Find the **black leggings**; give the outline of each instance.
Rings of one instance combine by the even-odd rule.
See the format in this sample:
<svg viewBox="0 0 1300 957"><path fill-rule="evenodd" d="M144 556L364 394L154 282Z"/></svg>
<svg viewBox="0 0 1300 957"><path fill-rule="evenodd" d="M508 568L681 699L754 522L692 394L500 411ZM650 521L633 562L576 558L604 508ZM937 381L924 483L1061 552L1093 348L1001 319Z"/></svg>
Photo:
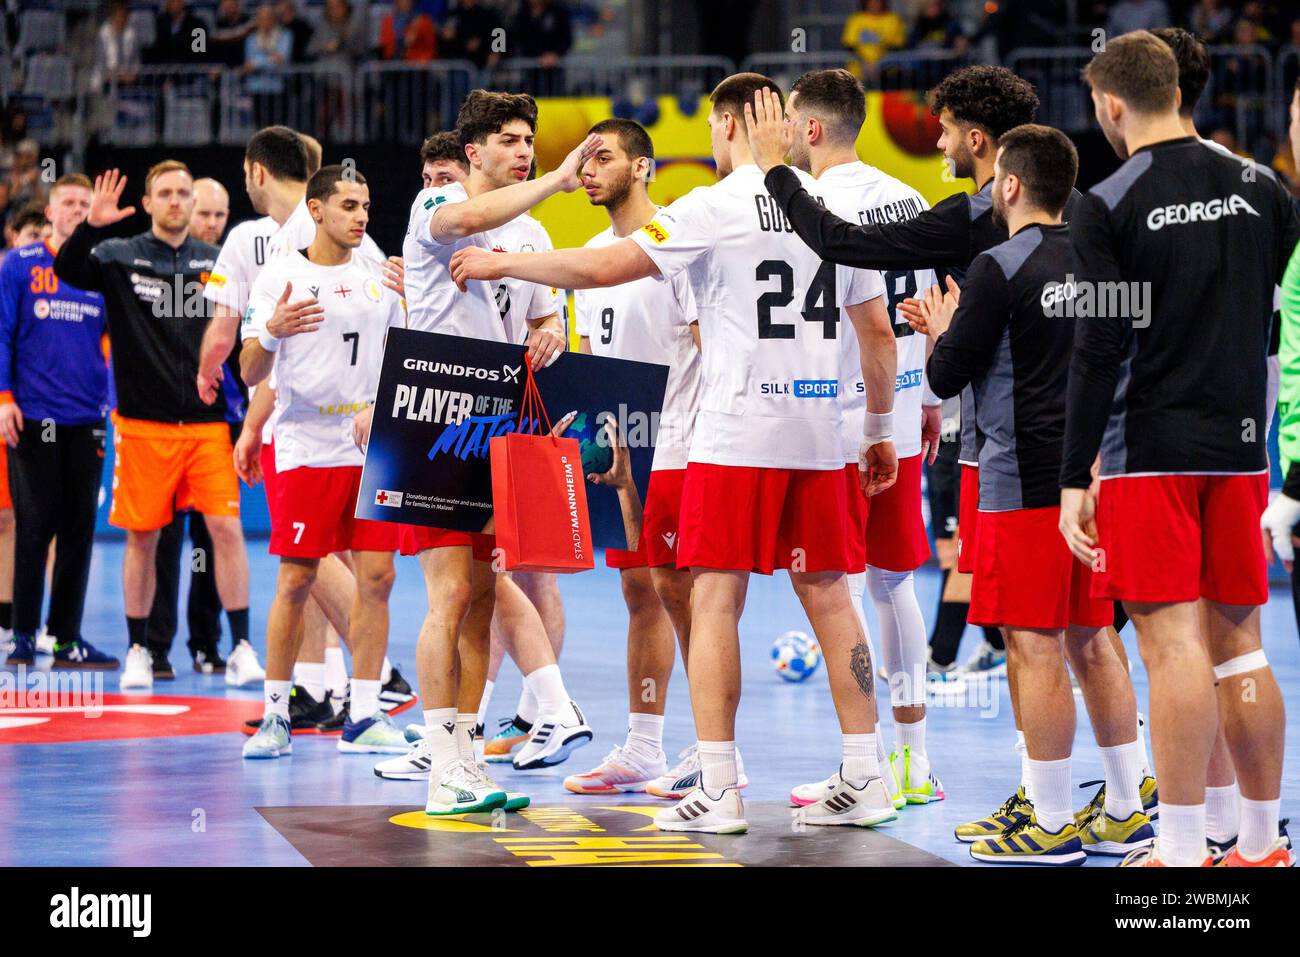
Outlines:
<svg viewBox="0 0 1300 957"><path fill-rule="evenodd" d="M46 565L50 543L57 535L47 632L64 642L80 638L104 460L106 430L104 424L72 426L48 425L30 418L25 421L18 447L8 451L8 471L15 516L13 627L16 632L30 635L39 630L44 600Z"/></svg>
<svg viewBox="0 0 1300 957"><path fill-rule="evenodd" d="M188 560L191 567L191 580L187 604L188 646L190 650L217 651L221 636L221 604L215 583L213 545L201 513L177 511L172 522L160 531L155 560L156 587L154 600L148 620L146 641L150 650L165 655L169 652L178 629L179 590L183 561ZM189 524L190 551L183 550L187 516Z"/></svg>

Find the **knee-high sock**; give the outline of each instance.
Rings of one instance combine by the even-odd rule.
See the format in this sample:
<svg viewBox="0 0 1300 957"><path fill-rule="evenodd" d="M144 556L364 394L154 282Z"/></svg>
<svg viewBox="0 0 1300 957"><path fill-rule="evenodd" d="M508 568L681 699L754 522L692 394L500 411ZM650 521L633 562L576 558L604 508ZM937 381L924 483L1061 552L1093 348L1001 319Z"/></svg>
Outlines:
<svg viewBox="0 0 1300 957"><path fill-rule="evenodd" d="M868 566L866 574L868 586L876 611L885 666L890 676L891 702L894 706L914 706L924 703L927 648L925 623L915 594L912 572L895 572Z"/></svg>

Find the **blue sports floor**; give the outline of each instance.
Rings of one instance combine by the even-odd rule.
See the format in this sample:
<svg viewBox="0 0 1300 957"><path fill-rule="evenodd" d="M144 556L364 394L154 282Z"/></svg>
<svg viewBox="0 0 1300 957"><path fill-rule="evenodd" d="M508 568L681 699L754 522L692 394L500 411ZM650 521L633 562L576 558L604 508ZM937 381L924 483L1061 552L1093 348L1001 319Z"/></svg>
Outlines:
<svg viewBox="0 0 1300 957"><path fill-rule="evenodd" d="M350 806L352 815L373 809L377 820L423 808L424 784L382 781L371 773L376 756L340 755L333 738L295 737L293 757L270 762L244 762L236 720L217 724L230 732L120 739L111 729L118 717L63 716L62 721L104 721L102 740L23 744L34 726L17 726L0 711L0 865L307 865L309 859L269 821L265 809L313 808L297 815L300 832L329 828L331 807ZM767 658L773 637L786 629L808 629L784 576L754 579L742 628L745 671L738 735L751 783L745 799L773 809L746 840L785 840L792 830L775 810L794 784L825 777L838 765L839 737L823 669L802 686L779 680ZM596 740L556 769L519 773L502 764L491 768L499 783L531 793L535 805L583 809L642 803L642 796L615 801L567 794L560 785L566 774L593 766L625 734L625 616L616 573L603 568L562 579L568 630L561 662L567 685L596 731ZM928 751L948 794L945 802L906 809L883 832L907 845L957 864L972 865L966 849L951 838L953 824L991 812L1014 789L1019 772L1006 687L999 681L994 695L976 690L931 702ZM1288 594L1277 590L1264 612L1265 649L1292 704L1282 814L1300 817L1300 721L1292 692L1300 681L1300 648ZM120 656L126 650L120 590L121 543L101 540L95 552L84 632L90 640ZM424 591L415 559L399 559L390 654L414 684L414 643L424 608ZM260 690L228 691L220 676L200 676L189 671L182 630L172 654L178 680L155 683L155 696L190 696L260 702ZM275 581L275 564L260 541L250 543L254 643L264 651L264 624ZM694 737L680 662L669 696L665 743L671 758ZM1074 776L1078 782L1101 777L1101 765L1080 699ZM489 710L489 734L497 717L511 715L521 685L518 673L506 662ZM918 592L928 623L934 610L939 575L928 567L918 574ZM1147 684L1130 630L1125 633L1143 711ZM116 695L118 671L105 674L103 692ZM979 638L969 628L959 658L968 655ZM420 720L418 706L397 717L400 724ZM891 721L881 725L892 743ZM373 862L360 852L353 863ZM1078 792L1081 806L1092 790Z"/></svg>

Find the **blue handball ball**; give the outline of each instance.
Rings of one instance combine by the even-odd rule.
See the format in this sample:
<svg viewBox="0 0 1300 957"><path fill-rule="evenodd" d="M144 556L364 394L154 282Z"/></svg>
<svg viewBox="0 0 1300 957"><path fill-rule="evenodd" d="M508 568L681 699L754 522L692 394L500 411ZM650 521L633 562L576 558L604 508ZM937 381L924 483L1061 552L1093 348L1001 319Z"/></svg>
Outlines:
<svg viewBox="0 0 1300 957"><path fill-rule="evenodd" d="M576 439L579 443L584 474L604 474L613 466L613 452L602 424L597 424L596 415L581 411L564 433L564 437Z"/></svg>
<svg viewBox="0 0 1300 957"><path fill-rule="evenodd" d="M813 674L819 667L822 657L820 648L816 640L805 633L797 631L789 631L779 636L774 642L771 653L772 664L778 675L785 680L795 683L803 682Z"/></svg>

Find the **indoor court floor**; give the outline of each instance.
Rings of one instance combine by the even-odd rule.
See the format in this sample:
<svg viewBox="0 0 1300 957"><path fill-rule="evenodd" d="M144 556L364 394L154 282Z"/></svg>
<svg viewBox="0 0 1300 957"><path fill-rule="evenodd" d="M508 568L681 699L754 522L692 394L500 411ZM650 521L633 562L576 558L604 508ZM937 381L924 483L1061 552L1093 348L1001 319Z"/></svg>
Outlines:
<svg viewBox="0 0 1300 957"><path fill-rule="evenodd" d="M590 768L625 735L625 615L616 572L602 568L561 578L568 628L561 664L568 687L596 731L596 739L557 768L527 773L496 764L488 769L502 785L532 794L534 804L525 815L472 815L459 819L430 819L423 814L425 783L383 781L371 772L380 756L339 754L333 737L298 736L291 758L262 762L242 761L239 723L261 712L261 689L228 690L220 676L200 676L190 671L183 629L174 646L175 682L156 682L152 696L118 694L116 672L105 673L95 718L74 705L61 712L15 707L13 671L0 676L0 826L0 866L445 865L459 864L572 865L977 865L952 837L953 825L993 811L1016 786L1019 770L1005 681L957 686L929 700L929 752L948 799L902 810L897 821L874 830L800 827L786 801L791 786L830 775L839 763L839 738L823 666L803 685L783 682L768 662L772 640L782 631L808 628L784 575L753 578L742 626L744 685L737 736L750 780L745 796L750 832L742 837L666 834L653 830L649 816L664 803L640 794L611 798L572 795L561 787L565 775ZM1277 588L1263 614L1265 648L1291 703L1282 817L1300 815L1300 712L1290 691L1300 682L1300 652L1289 594ZM126 652L120 586L121 542L101 541L96 547L83 632L89 640L121 658ZM414 641L424 612L424 590L415 559L400 559L392 608L391 658L414 685ZM273 594L276 566L262 542L251 542L253 639L264 661L264 618ZM680 661L669 690L665 740L670 760L694 738ZM1076 695L1079 719L1073 776L1078 783L1101 777L1101 764L1082 705ZM519 674L506 662L489 708L488 734L511 713L521 688ZM935 607L938 573L927 567L918 574L918 594L928 623ZM1145 711L1146 681L1130 628L1125 632L1141 706ZM397 716L399 725L421 720L419 705ZM978 633L968 628L960 659L974 649ZM887 717L881 727L892 744L892 723ZM1079 807L1092 795L1090 788L1078 792Z"/></svg>

